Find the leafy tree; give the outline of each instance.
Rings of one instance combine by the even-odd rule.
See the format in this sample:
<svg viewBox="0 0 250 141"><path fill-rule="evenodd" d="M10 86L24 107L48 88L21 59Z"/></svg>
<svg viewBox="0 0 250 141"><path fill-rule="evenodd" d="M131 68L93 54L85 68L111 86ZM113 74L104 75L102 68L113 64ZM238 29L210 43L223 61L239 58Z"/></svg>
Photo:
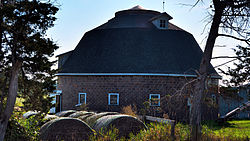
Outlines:
<svg viewBox="0 0 250 141"><path fill-rule="evenodd" d="M55 80L53 79L54 77L54 71L50 72L52 73L51 76L45 76L44 78L40 78L42 79L42 82L37 78L28 79L25 75L22 74L19 80L19 92L18 97L19 97L25 100L22 102L24 105L23 107L25 111L40 111L40 113L48 113L49 110L52 105L51 103L52 99L49 95L49 93L53 91L55 88Z"/></svg>
<svg viewBox="0 0 250 141"><path fill-rule="evenodd" d="M49 1L29 0L0 0L0 19L1 23L0 28L0 33L1 37L0 42L1 47L0 50L0 73L2 77L0 80L2 88L0 92L1 96L0 107L0 141L3 141L8 121L13 111L14 106L18 91L23 92L29 88L34 87L28 92L32 92L32 94L43 93L51 90L43 88L50 88L51 83L48 83L53 76L53 70L50 69L54 62L50 61L49 58L53 56L53 52L58 48L53 42L52 40L46 37L46 30L49 28L54 26L55 15L59 9ZM22 81L18 80L22 77ZM18 85L21 86L18 90ZM24 82L21 85L20 82Z"/></svg>
<svg viewBox="0 0 250 141"><path fill-rule="evenodd" d="M243 41L249 45L249 40L247 35L249 34L249 10L250 0L212 0L211 9L211 25L206 43L205 48L202 59L200 65L199 70L197 70L197 74L198 78L194 87L194 92L191 96L192 106L191 105L190 123L192 127L191 133L192 141L196 141L201 139L201 106L204 102L206 91L206 81L208 77L208 70L209 64L211 60L214 46L216 39L221 36L226 37L232 38L238 40ZM197 0L196 4L197 3L202 0Z"/></svg>
<svg viewBox="0 0 250 141"><path fill-rule="evenodd" d="M250 71L249 73L250 67L250 48L248 47L236 46L238 47L237 51L235 48L234 51L237 57L235 57L238 62L236 63L234 63L234 68L228 67L226 71L224 71L221 69L219 69L223 74L231 76L230 83L234 84L236 86L242 85L245 82L249 82L250 80Z"/></svg>

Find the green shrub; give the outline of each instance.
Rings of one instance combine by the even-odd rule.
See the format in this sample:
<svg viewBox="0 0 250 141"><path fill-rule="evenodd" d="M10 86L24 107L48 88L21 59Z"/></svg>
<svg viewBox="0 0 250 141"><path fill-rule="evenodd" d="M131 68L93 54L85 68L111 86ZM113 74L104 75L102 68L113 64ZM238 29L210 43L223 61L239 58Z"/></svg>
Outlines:
<svg viewBox="0 0 250 141"><path fill-rule="evenodd" d="M135 135L131 134L129 140L141 140L145 141L148 140L152 141L167 140L165 141L171 140L170 135L171 131L170 133L171 126L167 124L161 124L151 123L146 126L148 126L148 130L141 130L141 132L139 134Z"/></svg>
<svg viewBox="0 0 250 141"><path fill-rule="evenodd" d="M23 126L19 124L15 118L11 117L8 123L8 124L4 140L7 141L23 140L27 141L32 140L30 137L29 135L28 137L28 132L26 130Z"/></svg>
<svg viewBox="0 0 250 141"><path fill-rule="evenodd" d="M5 139L7 141L21 140L30 141L38 140L39 132L41 126L47 121L44 120L44 116L45 115L41 114L34 115L25 120L23 117L23 113L25 112L19 112L15 111L11 117L8 124L6 132Z"/></svg>
<svg viewBox="0 0 250 141"><path fill-rule="evenodd" d="M136 135L130 134L129 138L128 139L122 138L117 137L119 131L116 129L109 130L109 131L105 133L102 131L98 134L93 135L91 139L93 141L103 141L118 140L122 141L124 140L133 141L137 140L144 141L156 141L160 140L163 141L167 141L171 140L171 127L169 124L155 123L151 123L146 126L148 126L148 130L144 130L140 131L141 132ZM213 121L209 121L204 123L203 124L201 140L202 141L248 141L250 136L247 132L245 132L243 128L240 128L228 129L233 127L237 125L233 125L227 124L224 126L226 127L220 126L215 122ZM178 141L191 141L190 136L190 126L186 124L177 123L175 127L175 140ZM245 124L247 122L242 122L234 121L234 123L240 123L244 125L240 125L242 126L247 127L249 126ZM238 131L242 131L241 135L238 134ZM249 127L245 129L249 130Z"/></svg>
<svg viewBox="0 0 250 141"><path fill-rule="evenodd" d="M19 120L19 122L26 130L29 137L33 139L31 140L38 140L39 132L40 128L45 122L44 118L43 120L44 116L42 115L41 115L37 114L39 115L34 115L30 117L27 119L23 119Z"/></svg>
<svg viewBox="0 0 250 141"><path fill-rule="evenodd" d="M94 133L94 135L91 135L89 139L91 141L116 141L118 140L123 141L127 140L123 137L122 138L118 138L119 130L117 128L111 127L111 129L107 131L106 132L103 128L98 132Z"/></svg>

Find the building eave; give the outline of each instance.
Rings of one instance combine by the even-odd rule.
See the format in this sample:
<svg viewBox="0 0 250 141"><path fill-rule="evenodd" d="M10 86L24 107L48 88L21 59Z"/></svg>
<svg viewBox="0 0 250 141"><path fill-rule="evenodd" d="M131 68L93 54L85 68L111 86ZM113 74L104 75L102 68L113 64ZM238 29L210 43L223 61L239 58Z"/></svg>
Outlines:
<svg viewBox="0 0 250 141"><path fill-rule="evenodd" d="M59 73L55 75L58 76L163 76L180 77L197 77L197 75L187 74L168 74L152 73ZM221 79L221 76L217 76L213 75L215 76L211 76L211 78L220 79Z"/></svg>
<svg viewBox="0 0 250 141"><path fill-rule="evenodd" d="M71 53L75 50L72 50L58 55L55 56L58 57L59 57L66 54Z"/></svg>

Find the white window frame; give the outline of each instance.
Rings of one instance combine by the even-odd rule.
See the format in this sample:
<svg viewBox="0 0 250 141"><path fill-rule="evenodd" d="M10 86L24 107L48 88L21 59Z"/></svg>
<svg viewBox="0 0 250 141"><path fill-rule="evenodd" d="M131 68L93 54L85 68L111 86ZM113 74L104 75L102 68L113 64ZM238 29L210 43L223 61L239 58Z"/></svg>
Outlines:
<svg viewBox="0 0 250 141"><path fill-rule="evenodd" d="M86 97L87 93L79 93L78 96L78 104L86 104ZM80 95L81 97L81 95L85 95L85 99L84 103L81 103Z"/></svg>
<svg viewBox="0 0 250 141"><path fill-rule="evenodd" d="M160 94L150 94L149 96L150 106L160 106ZM151 97L154 96L158 96L159 101L157 105L152 105L151 102Z"/></svg>
<svg viewBox="0 0 250 141"><path fill-rule="evenodd" d="M109 93L108 96L108 105L119 105L119 93ZM111 104L110 102L110 98L112 95L116 95L117 97L117 104Z"/></svg>

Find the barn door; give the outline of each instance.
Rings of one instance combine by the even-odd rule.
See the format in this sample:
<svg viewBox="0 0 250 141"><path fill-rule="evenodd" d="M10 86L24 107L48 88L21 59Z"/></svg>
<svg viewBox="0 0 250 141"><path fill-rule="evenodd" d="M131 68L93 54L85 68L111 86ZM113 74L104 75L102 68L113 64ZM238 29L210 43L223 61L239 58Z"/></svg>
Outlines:
<svg viewBox="0 0 250 141"><path fill-rule="evenodd" d="M57 113L61 111L61 95L56 95L56 100L55 109L56 114Z"/></svg>

